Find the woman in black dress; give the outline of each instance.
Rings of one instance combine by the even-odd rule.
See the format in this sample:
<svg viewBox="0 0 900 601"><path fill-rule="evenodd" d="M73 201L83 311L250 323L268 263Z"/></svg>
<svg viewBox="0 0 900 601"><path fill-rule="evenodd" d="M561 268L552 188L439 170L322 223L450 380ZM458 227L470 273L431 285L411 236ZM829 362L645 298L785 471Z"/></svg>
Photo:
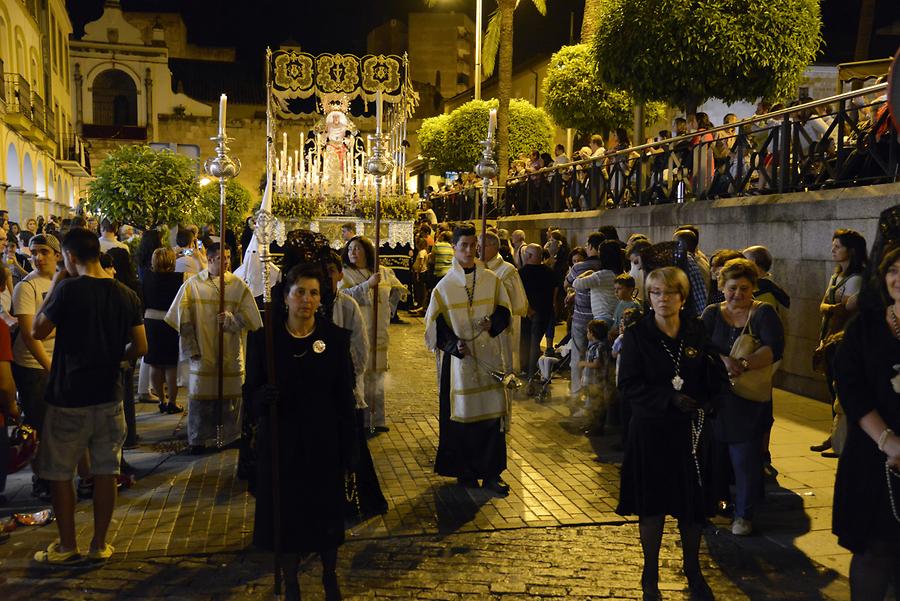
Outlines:
<svg viewBox="0 0 900 601"><path fill-rule="evenodd" d="M693 599L712 599L713 595L701 573L698 557L702 525L714 511L714 503L708 489L710 471L707 456L709 429L706 420L710 399L725 381L724 370L710 359L706 334L701 323L680 313L689 293L688 277L677 267L662 267L651 272L645 281L653 311L625 331L618 374L619 391L633 409L621 475L620 499L616 512L622 515L638 515L644 563L641 581L644 601L662 599L658 587L658 562L665 516L670 515L678 519L683 551L683 567Z"/></svg>
<svg viewBox="0 0 900 601"><path fill-rule="evenodd" d="M279 530L286 599L300 599L297 571L300 557L315 552L321 555L326 601L341 599L336 573L337 551L344 538L345 469L355 467L358 455L355 420L354 375L350 353L349 332L315 315L320 305L324 279L320 268L300 263L284 276L283 289L287 318L273 317L272 330L276 383L267 383L265 334L262 329L249 336L244 394L252 403L259 420L256 441L257 462L256 503L253 541L256 546L268 550L276 549L273 518L272 445L269 411L274 403L278 414L279 442L277 460L279 466L281 521Z"/></svg>
<svg viewBox="0 0 900 601"><path fill-rule="evenodd" d="M878 268L879 286L883 302L861 311L846 329L834 363L837 395L846 414L849 428L846 441L839 461L834 491L833 530L840 545L853 552L850 568L851 600L856 601L883 601L891 580L896 590L900 590L900 439L895 432L900 430L900 248L894 248L885 254Z"/></svg>
<svg viewBox="0 0 900 601"><path fill-rule="evenodd" d="M179 357L179 333L165 322L164 318L184 281L185 274L175 272L175 254L172 249L163 247L153 251L151 262L151 270L144 273L142 285L145 308L145 325L148 341L148 351L142 360L150 367L151 386L159 396L159 409L161 413L175 414L183 412L183 407L176 403L178 390L177 377L177 368Z"/></svg>

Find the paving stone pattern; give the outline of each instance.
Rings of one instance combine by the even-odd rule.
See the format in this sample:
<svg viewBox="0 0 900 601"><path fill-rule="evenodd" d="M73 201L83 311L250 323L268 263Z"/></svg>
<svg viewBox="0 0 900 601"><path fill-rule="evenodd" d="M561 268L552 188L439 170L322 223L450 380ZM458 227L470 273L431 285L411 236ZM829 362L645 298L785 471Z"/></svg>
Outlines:
<svg viewBox="0 0 900 601"><path fill-rule="evenodd" d="M457 488L452 481L432 474L437 440L437 396L433 356L424 350L421 320L411 319L409 325L391 326L391 368L386 385L390 431L369 442L390 509L387 514L352 527L340 555L339 572L347 598L440 599L639 599L641 557L635 520L615 515L620 455L610 450L616 435L588 440L568 417L563 381L553 387L553 399L544 405L517 399L509 442L509 497L501 499ZM140 405L139 430L145 441L139 450L126 452L126 458L140 470L137 486L122 493L110 531L116 555L106 566L50 571L32 564L29 557L57 537L55 527L18 529L0 549L0 599L271 599L271 557L250 548L254 502L235 475L236 450L198 457L168 451L183 447L183 419L157 414L154 405ZM719 599L848 599L844 554L829 540L830 498L825 492L834 467L816 456L806 465L793 432L773 433L773 445L786 440L784 464L778 457L782 447L772 447L783 476L797 489L823 491L817 496L771 485L765 513L758 519L769 524L765 535L738 540L729 534L727 520L717 520L707 530L701 560ZM687 598L676 528L668 524L662 552L661 588L666 599ZM30 472L13 475L6 490L16 511L42 507L30 497ZM301 583L305 599L319 599L319 563L313 558L303 564ZM80 502L77 515L79 542L86 547L91 533L90 503ZM812 534L806 546L830 545L826 561L795 543Z"/></svg>

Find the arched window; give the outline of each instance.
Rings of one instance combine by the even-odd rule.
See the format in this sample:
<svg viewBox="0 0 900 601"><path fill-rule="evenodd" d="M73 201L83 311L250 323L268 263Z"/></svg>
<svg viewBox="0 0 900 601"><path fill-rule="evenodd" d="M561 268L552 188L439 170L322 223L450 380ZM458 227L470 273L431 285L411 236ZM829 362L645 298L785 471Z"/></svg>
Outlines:
<svg viewBox="0 0 900 601"><path fill-rule="evenodd" d="M93 83L92 89L93 105L93 123L96 125L137 126L137 90L133 79L124 72L117 69L109 69L99 74Z"/></svg>

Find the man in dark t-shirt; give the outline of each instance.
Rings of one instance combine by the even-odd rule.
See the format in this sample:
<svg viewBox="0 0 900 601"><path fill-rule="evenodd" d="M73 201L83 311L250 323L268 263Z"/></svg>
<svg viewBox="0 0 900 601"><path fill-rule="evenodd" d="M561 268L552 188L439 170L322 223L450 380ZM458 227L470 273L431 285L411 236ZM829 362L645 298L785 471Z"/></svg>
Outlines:
<svg viewBox="0 0 900 601"><path fill-rule="evenodd" d="M88 450L94 482L94 534L87 557L98 562L108 559L113 551L106 537L116 498L116 478L118 474L125 428L119 367L122 360L134 360L146 352L147 344L139 301L135 293L112 278L99 264L100 249L97 237L85 228L74 228L68 232L62 244L65 267L57 273L45 300L33 322L32 335L40 341L56 329L56 338L46 396L47 409L37 463L39 476L51 482L51 493L61 539L33 556L36 562L63 565L78 563L84 559L77 547L74 522L75 495L72 483L78 461Z"/></svg>
<svg viewBox="0 0 900 601"><path fill-rule="evenodd" d="M534 376L540 351L540 341L555 316L553 302L555 291L561 283L555 271L542 262L542 247L537 244L528 244L523 254L524 264L519 272L528 302L528 315L522 319L520 342L520 353L521 371L526 372L530 380Z"/></svg>

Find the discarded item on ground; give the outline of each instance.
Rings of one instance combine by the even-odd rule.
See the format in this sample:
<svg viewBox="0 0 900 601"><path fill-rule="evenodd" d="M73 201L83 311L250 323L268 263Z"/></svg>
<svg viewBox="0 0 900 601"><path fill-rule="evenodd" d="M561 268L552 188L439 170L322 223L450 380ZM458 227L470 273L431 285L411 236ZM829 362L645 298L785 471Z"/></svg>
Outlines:
<svg viewBox="0 0 900 601"><path fill-rule="evenodd" d="M55 518L52 510L47 509L32 513L14 513L12 517L18 525L25 526L42 526L52 522Z"/></svg>

